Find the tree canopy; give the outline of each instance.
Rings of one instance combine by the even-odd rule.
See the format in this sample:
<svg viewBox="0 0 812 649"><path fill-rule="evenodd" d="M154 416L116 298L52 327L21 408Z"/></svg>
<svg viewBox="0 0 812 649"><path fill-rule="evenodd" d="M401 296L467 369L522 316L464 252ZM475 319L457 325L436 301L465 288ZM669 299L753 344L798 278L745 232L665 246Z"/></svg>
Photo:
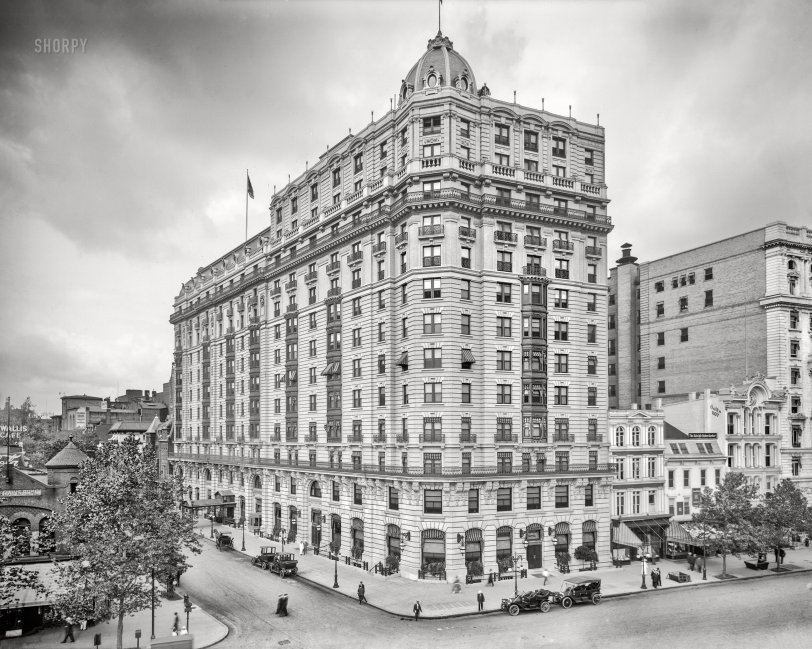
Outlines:
<svg viewBox="0 0 812 649"><path fill-rule="evenodd" d="M0 606L12 604L18 601L20 591L27 589L33 589L41 592L44 590L39 580L38 573L27 569L24 565L16 565L12 562L27 553L31 534L26 530L21 532L13 527L8 518L0 515Z"/></svg>
<svg viewBox="0 0 812 649"><path fill-rule="evenodd" d="M182 484L179 477L174 476L167 481L159 480L157 457L153 449L140 445L136 439L128 439L120 444L107 443L80 467L79 488L63 500L63 510L54 513L52 523L58 542L78 556L78 561L58 565L60 594L54 607L63 617L85 614L118 618L117 648L122 649L123 618L149 607L151 602L151 576L186 569L184 550L200 552L199 543L193 531L193 521L180 513Z"/></svg>
<svg viewBox="0 0 812 649"><path fill-rule="evenodd" d="M753 516L760 545L763 549L770 548L778 549L788 546L793 536L799 532L812 530L812 518L807 500L791 479L783 479L771 493L767 494L759 505L755 508Z"/></svg>

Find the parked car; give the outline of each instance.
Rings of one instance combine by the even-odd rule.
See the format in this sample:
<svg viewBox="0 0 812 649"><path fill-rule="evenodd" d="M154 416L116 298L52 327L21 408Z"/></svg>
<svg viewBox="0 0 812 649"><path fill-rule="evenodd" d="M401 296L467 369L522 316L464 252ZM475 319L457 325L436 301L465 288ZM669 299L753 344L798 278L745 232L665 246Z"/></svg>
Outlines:
<svg viewBox="0 0 812 649"><path fill-rule="evenodd" d="M222 532L215 530L215 540L218 550L222 551L222 549L233 549L233 540L232 536L230 532Z"/></svg>
<svg viewBox="0 0 812 649"><path fill-rule="evenodd" d="M568 609L575 603L591 602L596 605L600 603L601 599L601 579L587 576L576 575L565 578L562 583L560 591L554 594L554 599L553 603L560 604L563 608Z"/></svg>
<svg viewBox="0 0 812 649"><path fill-rule="evenodd" d="M278 574L282 577L291 576L295 576L298 571L297 561L291 553L277 553L274 559L269 566L269 570Z"/></svg>
<svg viewBox="0 0 812 649"><path fill-rule="evenodd" d="M258 555L252 558L252 564L257 566L265 570L269 570L278 553L277 549L273 546L262 546Z"/></svg>
<svg viewBox="0 0 812 649"><path fill-rule="evenodd" d="M523 593L517 596L501 599L501 609L507 611L509 615L514 616L518 615L521 610L539 610L542 612L546 612L550 610L551 602L555 597L555 593L545 589L539 589Z"/></svg>

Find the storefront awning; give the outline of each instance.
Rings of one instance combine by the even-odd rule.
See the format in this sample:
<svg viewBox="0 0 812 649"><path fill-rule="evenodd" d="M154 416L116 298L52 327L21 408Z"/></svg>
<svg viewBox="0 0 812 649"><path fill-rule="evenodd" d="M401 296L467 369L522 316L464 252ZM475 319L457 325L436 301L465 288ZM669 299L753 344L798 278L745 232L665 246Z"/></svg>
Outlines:
<svg viewBox="0 0 812 649"><path fill-rule="evenodd" d="M442 530L434 529L428 529L422 531L422 539L444 539L445 535Z"/></svg>
<svg viewBox="0 0 812 649"><path fill-rule="evenodd" d="M462 363L472 364L476 362L474 357L470 349L464 348L462 350Z"/></svg>
<svg viewBox="0 0 812 649"><path fill-rule="evenodd" d="M588 520L583 523L582 528L582 532L597 532L597 525L596 521L592 520Z"/></svg>
<svg viewBox="0 0 812 649"><path fill-rule="evenodd" d="M684 543L693 543L693 538L691 535L681 524L674 520L671 520L666 533L666 540L671 542Z"/></svg>
<svg viewBox="0 0 812 649"><path fill-rule="evenodd" d="M621 521L618 525L612 527L612 543L619 545L636 548L642 545L640 538L629 528L627 524Z"/></svg>
<svg viewBox="0 0 812 649"><path fill-rule="evenodd" d="M556 535L563 534L569 534L570 530L569 524L565 522L560 522L555 525L554 532Z"/></svg>
<svg viewBox="0 0 812 649"><path fill-rule="evenodd" d="M465 536L465 542L481 542L483 539L482 530L478 528L473 528L466 531Z"/></svg>

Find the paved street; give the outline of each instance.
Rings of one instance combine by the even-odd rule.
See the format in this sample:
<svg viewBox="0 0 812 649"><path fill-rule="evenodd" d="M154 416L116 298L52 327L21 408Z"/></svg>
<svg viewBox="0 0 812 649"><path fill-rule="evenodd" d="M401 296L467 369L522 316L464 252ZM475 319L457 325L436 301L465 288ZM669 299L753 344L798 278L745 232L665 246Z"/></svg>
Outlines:
<svg viewBox="0 0 812 649"><path fill-rule="evenodd" d="M742 583L728 582L694 588L680 588L606 600L600 606L580 605L567 612L557 607L547 614L527 613L514 618L500 613L450 619L413 621L394 616L293 579L284 580L251 566L248 558L236 552L219 553L207 542L201 555L193 558L194 568L184 576L183 586L196 602L230 627L230 634L218 647L241 649L278 646L307 649L315 647L385 647L389 649L441 646L445 649L482 646L515 647L641 647L645 646L737 648L808 647L812 631L812 591L805 587L812 577L809 573L789 574ZM277 595L283 591L289 594L291 616L278 619L274 614Z"/></svg>

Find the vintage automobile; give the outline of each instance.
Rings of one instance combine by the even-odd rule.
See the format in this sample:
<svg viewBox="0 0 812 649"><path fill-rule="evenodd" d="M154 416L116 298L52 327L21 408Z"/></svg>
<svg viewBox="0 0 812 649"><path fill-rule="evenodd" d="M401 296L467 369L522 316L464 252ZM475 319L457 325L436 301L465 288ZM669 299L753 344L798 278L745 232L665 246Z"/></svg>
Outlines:
<svg viewBox="0 0 812 649"><path fill-rule="evenodd" d="M252 558L252 564L269 571L271 565L274 561L278 553L277 549L273 546L261 546L259 554Z"/></svg>
<svg viewBox="0 0 812 649"><path fill-rule="evenodd" d="M290 576L294 576L298 573L297 561L292 553L277 553L274 558L269 567L270 571L278 574L282 577Z"/></svg>
<svg viewBox="0 0 812 649"><path fill-rule="evenodd" d="M596 605L600 603L601 599L601 579L588 576L575 575L565 578L562 584L560 591L554 594L553 603L560 604L563 608L567 609L571 607L573 603L577 603L590 602Z"/></svg>
<svg viewBox="0 0 812 649"><path fill-rule="evenodd" d="M233 549L233 540L232 536L230 532L222 532L215 530L215 541L217 548L221 551L224 549Z"/></svg>
<svg viewBox="0 0 812 649"><path fill-rule="evenodd" d="M556 594L545 589L538 589L536 590L522 593L517 596L502 599L501 604L501 609L507 611L509 615L514 616L518 615L521 610L539 610L542 612L548 612Z"/></svg>

